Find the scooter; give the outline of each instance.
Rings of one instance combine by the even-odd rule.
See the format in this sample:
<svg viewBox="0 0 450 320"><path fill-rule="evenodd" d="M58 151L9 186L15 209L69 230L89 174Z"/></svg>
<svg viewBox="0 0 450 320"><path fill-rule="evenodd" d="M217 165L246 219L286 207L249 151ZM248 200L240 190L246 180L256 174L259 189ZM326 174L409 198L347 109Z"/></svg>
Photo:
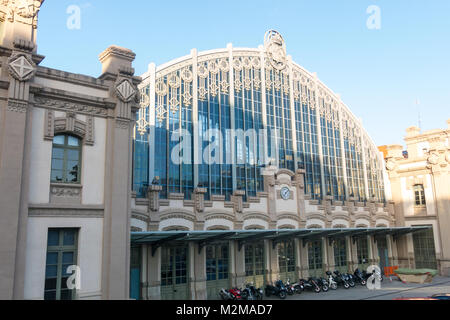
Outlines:
<svg viewBox="0 0 450 320"><path fill-rule="evenodd" d="M331 272L329 271L326 272L327 277L327 281L329 288L331 288L333 290L337 290L338 285L336 281L335 281L333 276Z"/></svg>
<svg viewBox="0 0 450 320"><path fill-rule="evenodd" d="M278 296L281 299L286 299L287 294L287 290L285 286L281 280L277 280L279 281L276 281L275 285L267 285L265 289L265 293L267 297L270 297L272 295Z"/></svg>

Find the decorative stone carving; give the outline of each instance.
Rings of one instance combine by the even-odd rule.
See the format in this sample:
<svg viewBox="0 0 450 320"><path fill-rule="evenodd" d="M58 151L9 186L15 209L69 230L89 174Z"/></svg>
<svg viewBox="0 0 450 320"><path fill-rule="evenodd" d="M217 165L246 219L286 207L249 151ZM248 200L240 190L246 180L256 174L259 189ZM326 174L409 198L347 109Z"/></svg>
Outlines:
<svg viewBox="0 0 450 320"><path fill-rule="evenodd" d="M281 35L281 34L274 30L269 30L265 36L265 47L266 53L272 66L277 70L283 70L287 67L287 62L286 49L284 40Z"/></svg>
<svg viewBox="0 0 450 320"><path fill-rule="evenodd" d="M19 81L24 82L30 80L34 75L36 71L36 64L32 61L30 57L22 53L14 53L8 60L8 66L10 75Z"/></svg>
<svg viewBox="0 0 450 320"><path fill-rule="evenodd" d="M147 196L149 203L148 208L149 212L158 212L160 207L159 198L159 194L162 190L162 186L157 185L153 185L148 187Z"/></svg>
<svg viewBox="0 0 450 320"><path fill-rule="evenodd" d="M136 95L137 91L131 81L127 79L123 79L116 87L116 93L119 99L125 103L131 102Z"/></svg>
<svg viewBox="0 0 450 320"><path fill-rule="evenodd" d="M243 196L245 195L245 191L241 190L237 190L233 192L232 201L234 205L234 209L236 213L241 214L242 214L243 210Z"/></svg>
<svg viewBox="0 0 450 320"><path fill-rule="evenodd" d="M205 208L205 205L204 196L207 192L207 189L205 188L196 188L194 191L194 207L196 212L203 213Z"/></svg>
<svg viewBox="0 0 450 320"><path fill-rule="evenodd" d="M10 99L9 98L8 103L7 110L13 112L21 113L25 113L27 112L28 104L21 101Z"/></svg>
<svg viewBox="0 0 450 320"><path fill-rule="evenodd" d="M44 128L44 140L53 140L54 136L59 133L71 132L83 139L84 144L89 146L93 146L95 142L94 139L94 120L93 116L86 116L86 122L76 119L76 114L72 112L67 112L65 117L54 118L54 110L46 109Z"/></svg>
<svg viewBox="0 0 450 320"><path fill-rule="evenodd" d="M394 171L397 167L398 166L396 162L394 161L396 160L390 159L386 162L386 169L389 171Z"/></svg>
<svg viewBox="0 0 450 320"><path fill-rule="evenodd" d="M56 184L51 184L50 191L50 202L60 204L81 204L81 196L82 186L74 184L58 184L54 183Z"/></svg>
<svg viewBox="0 0 450 320"><path fill-rule="evenodd" d="M96 116L106 117L108 113L106 108L96 107L79 103L74 103L61 100L53 99L39 96L35 96L33 103L38 107L47 108L51 108L60 111L65 111L74 112L78 114L82 114Z"/></svg>
<svg viewBox="0 0 450 320"><path fill-rule="evenodd" d="M16 22L33 25L33 29L37 27L37 15L44 0L2 0L0 3L0 22L4 22L6 19L10 22Z"/></svg>
<svg viewBox="0 0 450 320"><path fill-rule="evenodd" d="M437 165L439 161L439 155L437 153L433 153L428 157L427 162L432 165Z"/></svg>

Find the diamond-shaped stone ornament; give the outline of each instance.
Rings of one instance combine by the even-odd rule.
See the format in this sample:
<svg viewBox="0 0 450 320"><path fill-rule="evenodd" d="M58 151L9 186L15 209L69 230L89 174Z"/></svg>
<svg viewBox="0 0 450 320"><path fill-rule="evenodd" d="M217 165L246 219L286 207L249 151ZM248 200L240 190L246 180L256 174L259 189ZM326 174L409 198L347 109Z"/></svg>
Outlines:
<svg viewBox="0 0 450 320"><path fill-rule="evenodd" d="M128 80L124 80L124 81L120 83L117 87L117 91L119 94L119 98L125 102L129 102L133 97L135 95L136 91L133 86L132 86Z"/></svg>
<svg viewBox="0 0 450 320"><path fill-rule="evenodd" d="M12 61L9 65L13 72L13 75L20 81L24 81L29 79L32 75L35 69L33 65L23 56L21 56L16 59Z"/></svg>

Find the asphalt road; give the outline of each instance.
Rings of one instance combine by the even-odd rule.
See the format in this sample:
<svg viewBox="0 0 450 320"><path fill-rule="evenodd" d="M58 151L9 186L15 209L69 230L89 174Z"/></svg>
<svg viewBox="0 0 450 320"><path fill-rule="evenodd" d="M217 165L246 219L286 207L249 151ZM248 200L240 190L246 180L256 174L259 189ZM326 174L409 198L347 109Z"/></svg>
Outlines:
<svg viewBox="0 0 450 320"><path fill-rule="evenodd" d="M366 286L357 285L353 288L347 290L340 286L337 290L330 290L326 293L320 292L322 293L317 294L313 292L304 292L299 295L288 296L286 300L392 300L396 298L404 298L429 297L435 294L450 293L450 278L446 277L435 277L432 283L420 284L403 283L397 280L389 281L389 278L384 280L381 284L381 289L377 290L369 290ZM265 300L274 300L279 299L276 297L265 298Z"/></svg>

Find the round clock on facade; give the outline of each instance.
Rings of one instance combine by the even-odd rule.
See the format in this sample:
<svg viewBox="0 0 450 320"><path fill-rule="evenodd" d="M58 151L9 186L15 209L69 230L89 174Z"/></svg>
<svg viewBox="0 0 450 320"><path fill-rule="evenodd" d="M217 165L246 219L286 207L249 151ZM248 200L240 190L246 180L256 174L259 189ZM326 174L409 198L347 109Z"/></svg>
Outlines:
<svg viewBox="0 0 450 320"><path fill-rule="evenodd" d="M281 190L281 195L282 199L287 200L289 200L291 197L291 190L287 187L283 187Z"/></svg>

